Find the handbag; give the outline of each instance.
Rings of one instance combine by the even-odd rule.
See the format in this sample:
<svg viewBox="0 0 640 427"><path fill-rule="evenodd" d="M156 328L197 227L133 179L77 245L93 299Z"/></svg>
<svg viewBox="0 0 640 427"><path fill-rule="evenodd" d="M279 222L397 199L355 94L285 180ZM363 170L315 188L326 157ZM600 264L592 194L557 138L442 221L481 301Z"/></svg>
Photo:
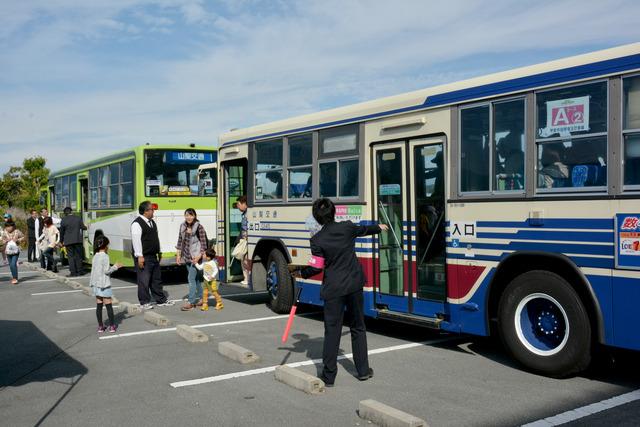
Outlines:
<svg viewBox="0 0 640 427"><path fill-rule="evenodd" d="M232 257L233 257L239 260L242 260L247 253L248 251L247 239L240 239L234 248L231 253Z"/></svg>
<svg viewBox="0 0 640 427"><path fill-rule="evenodd" d="M5 253L8 255L16 255L20 253L20 249L16 242L12 241L7 242L5 249Z"/></svg>

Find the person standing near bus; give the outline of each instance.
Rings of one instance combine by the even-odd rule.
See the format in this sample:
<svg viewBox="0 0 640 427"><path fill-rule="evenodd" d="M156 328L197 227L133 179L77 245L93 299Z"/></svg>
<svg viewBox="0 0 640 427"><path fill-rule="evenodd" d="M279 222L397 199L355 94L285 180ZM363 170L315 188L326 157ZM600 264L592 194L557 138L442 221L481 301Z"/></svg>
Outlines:
<svg viewBox="0 0 640 427"><path fill-rule="evenodd" d="M12 278L11 280L11 284L18 284L18 260L20 252L20 243L24 240L24 236L22 232L16 228L16 224L11 220L4 223L5 227L1 234L1 241L4 247L4 250L8 259Z"/></svg>
<svg viewBox="0 0 640 427"><path fill-rule="evenodd" d="M202 300L202 276L196 266L199 264L207 248L207 240L206 233L202 224L198 221L196 211L192 208L187 208L184 213L185 222L181 224L176 247L177 252L176 261L178 265L185 263L188 273L189 292L188 301L181 309L183 311L191 311L197 306L201 306L208 301Z"/></svg>
<svg viewBox="0 0 640 427"><path fill-rule="evenodd" d="M320 295L324 302L324 320L325 334L323 346L323 367L321 378L327 387L333 387L337 372L337 359L345 310L348 317L355 365L359 380L364 381L373 377L373 369L369 368L363 305L363 287L365 283L365 277L355 252L355 240L359 237L376 234L388 230L388 226L384 224L366 226L353 224L351 221L335 222L335 207L331 199L321 198L313 203L312 215L322 227L311 239L310 243L312 256L308 267L293 273L294 277L305 278L324 272Z"/></svg>
<svg viewBox="0 0 640 427"><path fill-rule="evenodd" d="M248 240L248 226L247 209L248 211L247 197L244 195L238 198L236 202L236 206L240 211L242 215L241 226L241 232L236 241L236 247L240 242L243 238L245 241ZM250 268L248 256L248 250L242 259L241 264L243 272L243 281L240 283L243 285L248 285L251 271ZM245 247L249 247L246 244Z"/></svg>
<svg viewBox="0 0 640 427"><path fill-rule="evenodd" d="M40 210L40 216L36 218L35 223L35 234L36 242L41 241L41 236L43 235L44 225L44 221L48 216L48 211L45 207ZM36 244L36 258L40 260L41 268L45 268L45 258L38 244Z"/></svg>
<svg viewBox="0 0 640 427"><path fill-rule="evenodd" d="M43 230L38 242L40 244L41 256L41 264L43 264L48 271L58 272L57 263L54 257L54 252L60 241L60 234L51 217L46 217L43 221Z"/></svg>
<svg viewBox="0 0 640 427"><path fill-rule="evenodd" d="M87 229L80 217L73 215L71 207L65 207L63 211L64 217L61 222L60 235L61 233L61 243L66 249L69 262L70 277L77 277L83 275L83 247L82 242L83 238L82 231Z"/></svg>
<svg viewBox="0 0 640 427"><path fill-rule="evenodd" d="M36 210L32 209L30 212L30 217L26 220L27 225L28 243L28 263L35 262L37 258L36 253L36 221L38 216Z"/></svg>
<svg viewBox="0 0 640 427"><path fill-rule="evenodd" d="M151 302L151 296L159 306L170 306L174 304L172 301L168 300L163 290L160 267L161 256L162 257L158 232L156 223L153 219L154 213L154 209L151 201L143 201L139 206L139 216L132 222L131 227L132 244L135 267L137 278L139 305L145 309L153 309Z"/></svg>

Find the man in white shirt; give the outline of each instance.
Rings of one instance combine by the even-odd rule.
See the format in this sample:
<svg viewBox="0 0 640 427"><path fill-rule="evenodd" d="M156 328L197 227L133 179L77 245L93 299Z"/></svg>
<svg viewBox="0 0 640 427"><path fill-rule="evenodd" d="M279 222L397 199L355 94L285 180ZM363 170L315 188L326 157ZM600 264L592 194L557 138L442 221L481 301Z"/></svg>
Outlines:
<svg viewBox="0 0 640 427"><path fill-rule="evenodd" d="M146 309L154 309L151 300L152 296L158 306L169 306L175 304L168 300L163 290L160 267L161 253L157 225L153 219L154 211L153 205L148 201L143 201L139 207L139 216L131 223L131 230L133 253L135 268L137 276L138 294L139 304Z"/></svg>
<svg viewBox="0 0 640 427"><path fill-rule="evenodd" d="M42 208L40 212L40 216L35 219L35 226L36 248L36 258L40 260L41 268L45 268L46 267L45 263L45 259L40 250L38 243L43 232L44 226L44 219L49 216L47 208Z"/></svg>

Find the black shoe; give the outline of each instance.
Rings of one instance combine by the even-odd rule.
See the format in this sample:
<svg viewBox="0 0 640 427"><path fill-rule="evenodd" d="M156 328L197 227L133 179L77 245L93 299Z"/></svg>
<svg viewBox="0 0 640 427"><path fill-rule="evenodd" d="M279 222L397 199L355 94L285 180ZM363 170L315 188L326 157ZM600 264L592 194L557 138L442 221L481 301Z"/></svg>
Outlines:
<svg viewBox="0 0 640 427"><path fill-rule="evenodd" d="M357 379L361 381L365 381L373 377L374 376L374 372L372 368L369 368L369 369L368 373L362 376L357 376Z"/></svg>
<svg viewBox="0 0 640 427"><path fill-rule="evenodd" d="M329 382L325 377L321 375L319 378L320 380L324 382L325 386L325 387L329 388L334 387L334 382Z"/></svg>

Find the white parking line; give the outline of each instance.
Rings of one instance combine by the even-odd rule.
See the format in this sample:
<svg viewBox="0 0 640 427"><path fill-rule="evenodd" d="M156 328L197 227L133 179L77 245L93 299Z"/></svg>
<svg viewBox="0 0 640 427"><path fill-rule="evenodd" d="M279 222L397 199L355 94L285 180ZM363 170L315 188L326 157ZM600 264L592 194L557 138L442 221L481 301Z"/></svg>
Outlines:
<svg viewBox="0 0 640 427"><path fill-rule="evenodd" d="M194 328L202 328L238 324L258 322L262 321L279 319L288 317L288 315L278 315L276 316L272 316L260 318L238 320L212 323L195 325L190 325ZM169 327L171 328L156 329L152 330L132 332L99 337L100 340L134 336L159 333L162 332L176 331L176 327Z"/></svg>
<svg viewBox="0 0 640 427"><path fill-rule="evenodd" d="M550 417L527 424L521 427L542 427L555 426L571 422L597 413L603 411L608 410L621 405L635 401L640 400L640 389L595 403L578 408Z"/></svg>
<svg viewBox="0 0 640 427"><path fill-rule="evenodd" d="M83 311L87 311L96 310L96 307L91 307L87 308L74 309L64 310L59 310L56 312L60 314L62 313L79 312ZM120 306L116 305L113 305L113 308L117 308Z"/></svg>
<svg viewBox="0 0 640 427"><path fill-rule="evenodd" d="M191 380L170 383L170 387L177 388L203 384L254 375L272 372L280 365L274 365L268 367L236 372L227 374ZM459 337L444 338L421 342L405 344L369 350L368 355L382 354L383 353L402 350L454 340ZM318 364L322 364L322 359L309 359L299 362L288 363L285 366L296 368L297 367ZM352 359L353 353L338 356L338 360L348 359Z"/></svg>
<svg viewBox="0 0 640 427"><path fill-rule="evenodd" d="M27 279L29 278L22 279L23 278L19 279L19 284L37 283L44 282L57 281L57 279L46 279L32 280Z"/></svg>
<svg viewBox="0 0 640 427"><path fill-rule="evenodd" d="M94 310L96 309L95 305L94 307L82 308L75 309L59 310L56 312L59 314L77 312L87 311ZM177 299L175 300L171 300L169 301L175 302L184 301L181 299ZM113 305L114 308L120 306L116 305Z"/></svg>
<svg viewBox="0 0 640 427"><path fill-rule="evenodd" d="M80 290L75 290L59 291L47 292L33 293L30 295L34 296L49 295L60 294L73 293L77 293L82 292L81 288ZM137 284L133 286L112 287L113 290L118 289L124 289L137 288Z"/></svg>

